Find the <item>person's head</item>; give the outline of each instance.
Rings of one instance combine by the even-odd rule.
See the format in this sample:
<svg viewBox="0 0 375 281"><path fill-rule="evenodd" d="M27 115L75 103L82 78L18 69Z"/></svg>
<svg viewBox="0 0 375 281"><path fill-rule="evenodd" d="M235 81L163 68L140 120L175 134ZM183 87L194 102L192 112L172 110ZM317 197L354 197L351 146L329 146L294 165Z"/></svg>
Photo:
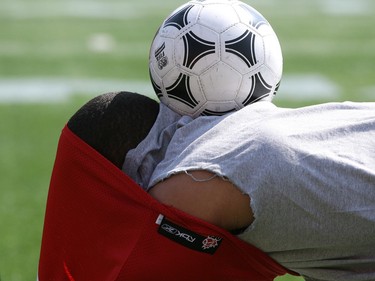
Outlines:
<svg viewBox="0 0 375 281"><path fill-rule="evenodd" d="M136 93L124 92L107 93L94 98L88 102L83 106L72 116L67 125L71 131L100 153L119 168L121 168L126 155L128 151L134 148L147 136L157 117L159 110L159 104L154 100L145 96Z"/></svg>

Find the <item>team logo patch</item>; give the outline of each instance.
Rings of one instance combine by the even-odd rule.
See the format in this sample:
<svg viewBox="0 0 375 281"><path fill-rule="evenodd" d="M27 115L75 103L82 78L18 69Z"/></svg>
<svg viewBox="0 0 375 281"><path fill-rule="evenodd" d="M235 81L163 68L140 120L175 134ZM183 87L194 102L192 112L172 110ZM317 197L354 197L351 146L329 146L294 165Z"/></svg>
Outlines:
<svg viewBox="0 0 375 281"><path fill-rule="evenodd" d="M208 236L202 243L202 248L206 250L212 248L216 248L218 247L220 242L221 242L221 238L214 237L212 236Z"/></svg>
<svg viewBox="0 0 375 281"><path fill-rule="evenodd" d="M163 215L159 215L159 216L156 222L159 226L158 233L166 237L171 240L180 244L188 248L201 252L213 255L217 250L219 248L223 238L210 235L206 235L206 236L199 234L181 226L174 223L165 218Z"/></svg>

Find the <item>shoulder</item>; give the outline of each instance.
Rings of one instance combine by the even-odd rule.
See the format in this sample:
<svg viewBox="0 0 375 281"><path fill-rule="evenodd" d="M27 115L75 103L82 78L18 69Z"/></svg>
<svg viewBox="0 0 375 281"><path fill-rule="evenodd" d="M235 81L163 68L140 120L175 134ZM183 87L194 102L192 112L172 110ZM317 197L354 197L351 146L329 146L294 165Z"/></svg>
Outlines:
<svg viewBox="0 0 375 281"><path fill-rule="evenodd" d="M175 174L154 186L150 191L150 195L162 203L174 207L208 222L228 230L234 230L246 227L253 221L253 215L250 206L250 200L249 196L244 194L229 181L210 172L201 170L184 173Z"/></svg>

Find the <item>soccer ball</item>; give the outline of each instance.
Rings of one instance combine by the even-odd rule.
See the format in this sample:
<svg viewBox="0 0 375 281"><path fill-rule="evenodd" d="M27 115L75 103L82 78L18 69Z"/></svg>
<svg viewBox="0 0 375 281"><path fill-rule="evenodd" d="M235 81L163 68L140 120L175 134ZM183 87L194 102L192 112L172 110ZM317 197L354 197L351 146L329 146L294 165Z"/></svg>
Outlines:
<svg viewBox="0 0 375 281"><path fill-rule="evenodd" d="M200 115L220 115L237 110L247 105L262 99L271 101L278 89L282 74L282 53L278 38L268 21L256 10L250 6L238 0L193 0L183 5L173 12L162 24L156 34L151 46L149 60L149 68L152 85L160 101L175 111L183 115L189 115L195 118Z"/></svg>

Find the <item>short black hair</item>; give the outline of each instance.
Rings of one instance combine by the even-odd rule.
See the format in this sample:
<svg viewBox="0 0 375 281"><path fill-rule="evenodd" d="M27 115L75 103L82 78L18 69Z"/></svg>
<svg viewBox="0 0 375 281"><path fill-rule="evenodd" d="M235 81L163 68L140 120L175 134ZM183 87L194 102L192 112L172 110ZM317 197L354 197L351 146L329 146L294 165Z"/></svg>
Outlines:
<svg viewBox="0 0 375 281"><path fill-rule="evenodd" d="M114 92L100 95L92 99L79 109L70 119L67 124L68 128L119 168L122 167L125 157L128 151L134 148L147 136L157 117L159 110L159 102L140 94L129 92Z"/></svg>

